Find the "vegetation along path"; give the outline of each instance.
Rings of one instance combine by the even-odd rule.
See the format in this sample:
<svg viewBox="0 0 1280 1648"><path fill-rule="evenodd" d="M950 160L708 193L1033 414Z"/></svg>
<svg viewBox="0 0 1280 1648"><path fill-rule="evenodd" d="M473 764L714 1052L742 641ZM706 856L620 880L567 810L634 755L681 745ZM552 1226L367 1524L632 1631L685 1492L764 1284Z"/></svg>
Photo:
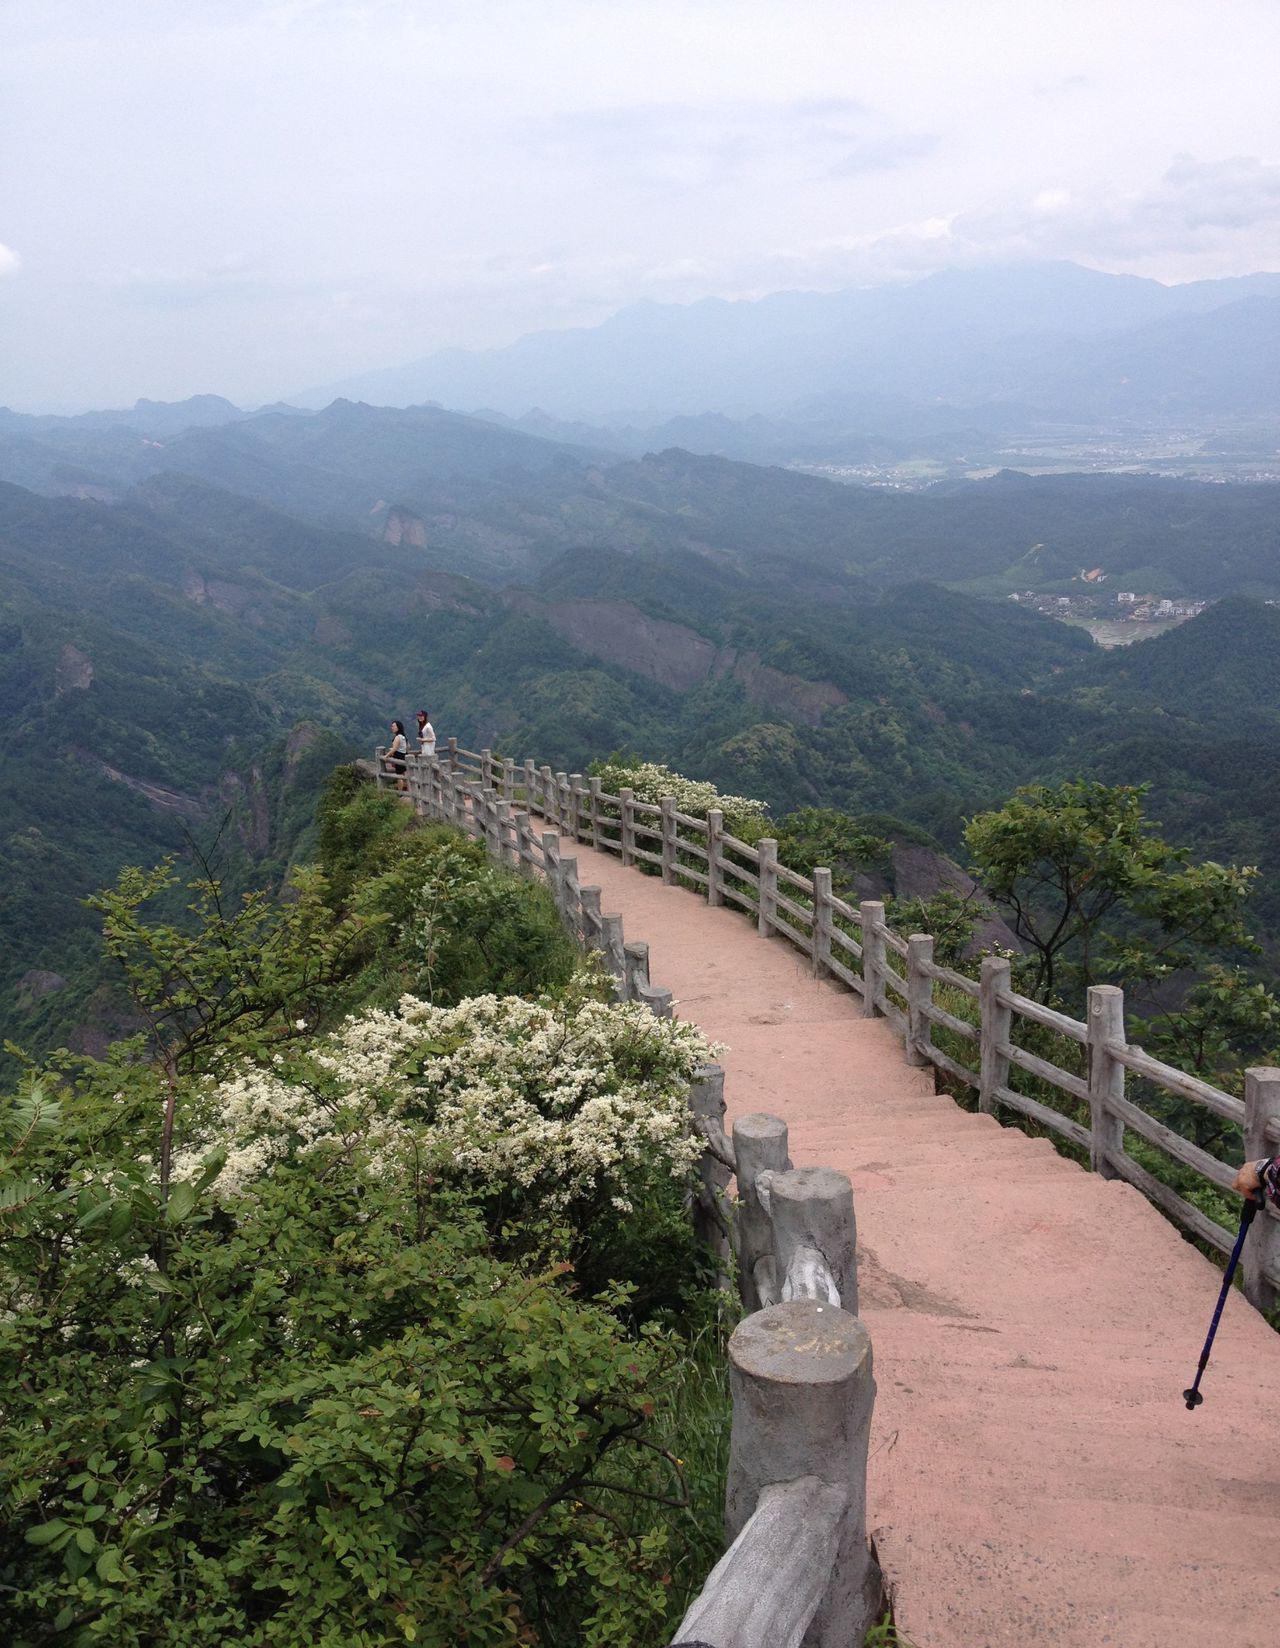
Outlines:
<svg viewBox="0 0 1280 1648"><path fill-rule="evenodd" d="M1169 1643L1245 1648L1270 1640L1280 1585L1280 1494L1276 1492L1275 1427L1280 1411L1280 1342L1238 1293L1229 1299L1199 1411L1187 1413L1179 1396L1192 1375L1222 1276L1132 1187L1088 1173L1036 1140L934 1094L932 1071L909 1068L888 1024L861 1019L858 998L816 978L784 939L762 939L745 919L569 840L582 883L602 886L604 909L622 912L628 936L650 941L652 980L673 990L678 1013L724 1044L730 1116L764 1108L787 1119L795 1164L834 1166L852 1177L858 1226L861 1313L872 1335L879 1388L868 1487L869 1525L896 1596L899 1626L918 1648L1012 1648L1042 1642L1069 1648L1166 1648Z"/></svg>

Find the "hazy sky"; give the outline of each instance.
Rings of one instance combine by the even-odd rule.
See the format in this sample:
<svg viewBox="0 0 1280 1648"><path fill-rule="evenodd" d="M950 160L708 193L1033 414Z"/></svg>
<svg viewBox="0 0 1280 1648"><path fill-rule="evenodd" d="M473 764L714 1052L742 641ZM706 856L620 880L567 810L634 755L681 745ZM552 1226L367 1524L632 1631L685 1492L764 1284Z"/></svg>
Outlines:
<svg viewBox="0 0 1280 1648"><path fill-rule="evenodd" d="M1171 280L1280 268L1280 0L550 0L0 0L0 404L54 410L216 390L246 405L452 344L491 345L537 327L593 322L626 302L869 283L953 264L1060 256Z"/></svg>

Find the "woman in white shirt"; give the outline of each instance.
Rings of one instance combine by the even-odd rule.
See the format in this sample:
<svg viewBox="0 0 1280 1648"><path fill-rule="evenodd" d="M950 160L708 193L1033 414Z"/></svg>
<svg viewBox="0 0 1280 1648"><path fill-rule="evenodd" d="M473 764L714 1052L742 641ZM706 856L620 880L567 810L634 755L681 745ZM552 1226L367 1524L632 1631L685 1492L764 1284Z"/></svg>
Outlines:
<svg viewBox="0 0 1280 1648"><path fill-rule="evenodd" d="M426 711L420 709L416 714L419 745L419 751L423 756L434 758L436 747L436 734Z"/></svg>

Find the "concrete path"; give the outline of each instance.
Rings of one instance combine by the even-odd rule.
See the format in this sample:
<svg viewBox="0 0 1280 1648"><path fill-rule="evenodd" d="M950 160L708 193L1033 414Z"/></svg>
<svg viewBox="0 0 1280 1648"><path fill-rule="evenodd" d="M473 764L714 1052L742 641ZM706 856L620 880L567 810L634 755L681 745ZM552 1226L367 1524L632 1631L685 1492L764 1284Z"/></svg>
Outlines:
<svg viewBox="0 0 1280 1648"><path fill-rule="evenodd" d="M872 1335L878 1391L868 1493L869 1519L903 1630L917 1648L1158 1648L1255 1648L1274 1639L1280 1579L1280 1340L1237 1293L1229 1300L1199 1411L1187 1413L1179 1393L1190 1381L1222 1278L1132 1187L1092 1175L1036 1141L934 1095L932 1072L910 1069L889 1026L860 1019L858 999L808 975L807 963L784 939L761 940L747 919L566 840L584 885L600 884L605 912L622 912L627 939L649 941L652 981L673 990L677 1013L729 1047L724 1057L729 1115L765 1109L787 1119L795 1164L835 1166L853 1179L858 1229L861 1314Z"/></svg>

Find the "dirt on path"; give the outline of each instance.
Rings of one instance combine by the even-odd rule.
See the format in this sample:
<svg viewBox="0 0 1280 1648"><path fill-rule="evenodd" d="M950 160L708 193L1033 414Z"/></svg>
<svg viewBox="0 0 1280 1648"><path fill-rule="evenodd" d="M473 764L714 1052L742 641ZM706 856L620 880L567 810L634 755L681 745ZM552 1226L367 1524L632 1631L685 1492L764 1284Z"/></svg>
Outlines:
<svg viewBox="0 0 1280 1648"><path fill-rule="evenodd" d="M934 1094L932 1072L907 1067L899 1040L884 1022L862 1020L858 998L810 975L804 958L783 939L761 939L747 919L566 840L584 885L601 885L605 912L622 912L627 938L650 943L652 981L673 990L677 1013L723 1044L729 1117L763 1108L787 1119L795 1164L835 1166L852 1178L858 1227L860 1312L872 1336L878 1387L868 1489L869 1523L895 1596L900 1627L918 1648L1258 1648L1272 1640L1280 1587L1280 1464L1274 1437L1280 1406L1280 1340L1237 1293L1229 1299L1205 1385L1206 1403L1192 1415L1182 1406L1222 1278L1132 1187L1092 1175L1038 1141Z"/></svg>

